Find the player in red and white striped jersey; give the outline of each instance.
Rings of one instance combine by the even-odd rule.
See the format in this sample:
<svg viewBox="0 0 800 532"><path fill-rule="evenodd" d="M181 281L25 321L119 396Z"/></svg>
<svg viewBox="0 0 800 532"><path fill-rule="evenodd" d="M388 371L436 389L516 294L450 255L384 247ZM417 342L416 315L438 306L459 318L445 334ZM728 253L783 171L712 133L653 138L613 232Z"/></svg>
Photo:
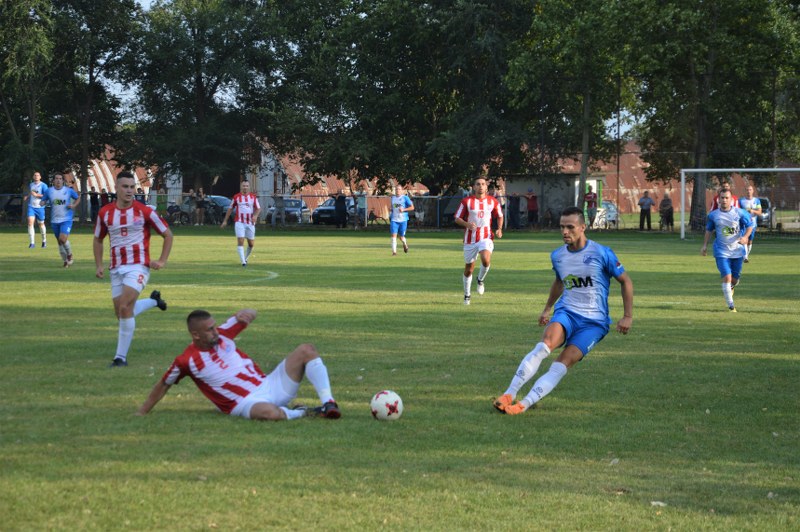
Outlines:
<svg viewBox="0 0 800 532"><path fill-rule="evenodd" d="M234 338L256 318L256 310L243 308L218 328L212 315L204 310L195 310L187 317L187 325L193 341L173 362L162 378L155 384L148 397L138 411L138 415L145 415L165 396L170 387L185 377L191 378L200 390L223 413L252 419L280 421L312 415L336 420L342 415L332 395L327 369L314 346L310 344L301 344L268 375L246 354L237 348ZM322 405L313 409L289 408L288 404L295 398L304 374L316 390Z"/></svg>
<svg viewBox="0 0 800 532"><path fill-rule="evenodd" d="M240 187L240 192L234 196L231 204L226 212L221 228L225 228L230 215L233 209L236 208L235 226L234 226L237 239L237 250L243 267L246 267L248 259L254 247L255 227L260 211L260 206L257 195L250 193L250 183L246 180L241 182ZM246 238L248 242L248 247L246 253L244 249L244 241Z"/></svg>
<svg viewBox="0 0 800 532"><path fill-rule="evenodd" d="M475 260L480 256L481 264L477 281L477 290L479 295L484 293L484 280L490 268L491 257L494 247L491 225L493 216L497 219L497 237L502 239L503 213L499 203L494 197L487 194L487 180L480 177L473 182L473 195L464 198L455 214L455 224L465 228L464 241L464 252L465 266L463 278L464 294L464 305L470 305L472 278Z"/></svg>
<svg viewBox="0 0 800 532"><path fill-rule="evenodd" d="M148 282L150 269L157 270L165 267L173 242L173 236L165 221L150 207L134 200L135 180L131 172L122 172L116 177L117 201L106 205L98 213L94 232L93 249L96 265L96 277L103 279L105 267L103 260L103 241L108 235L111 253L109 271L112 289L112 298L119 325L117 350L110 367L127 366L127 356L136 327L135 316L157 306L162 310L166 310L166 303L160 297L160 292L154 290L148 299L139 301L138 297ZM160 257L154 261L150 260L149 247L151 230L155 230L164 240Z"/></svg>

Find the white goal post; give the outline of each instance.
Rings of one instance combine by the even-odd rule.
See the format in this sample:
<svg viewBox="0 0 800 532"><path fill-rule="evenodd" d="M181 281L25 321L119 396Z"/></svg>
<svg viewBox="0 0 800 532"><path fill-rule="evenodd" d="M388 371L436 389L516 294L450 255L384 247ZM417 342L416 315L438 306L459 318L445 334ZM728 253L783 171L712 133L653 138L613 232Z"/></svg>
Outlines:
<svg viewBox="0 0 800 532"><path fill-rule="evenodd" d="M800 168L689 168L683 169L680 170L681 180L681 201L680 238L685 240L685 219L686 211L685 207L686 195L686 174L711 173L724 173L728 174L733 173L745 174L756 173L772 173L785 172L800 173Z"/></svg>

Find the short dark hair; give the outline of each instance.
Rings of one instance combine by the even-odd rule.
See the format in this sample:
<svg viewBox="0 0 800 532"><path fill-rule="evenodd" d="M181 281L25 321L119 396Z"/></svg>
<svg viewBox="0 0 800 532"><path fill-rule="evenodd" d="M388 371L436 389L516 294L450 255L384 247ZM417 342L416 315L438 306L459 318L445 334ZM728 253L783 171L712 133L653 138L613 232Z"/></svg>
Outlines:
<svg viewBox="0 0 800 532"><path fill-rule="evenodd" d="M187 328L191 331L196 323L199 321L207 320L213 316L206 310L199 309L191 312L187 317Z"/></svg>
<svg viewBox="0 0 800 532"><path fill-rule="evenodd" d="M585 224L585 218L583 210L575 206L571 206L565 208L561 213L561 217L565 216L578 215L581 223Z"/></svg>
<svg viewBox="0 0 800 532"><path fill-rule="evenodd" d="M125 178L134 178L134 176L132 172L128 171L123 171L118 174L116 179Z"/></svg>

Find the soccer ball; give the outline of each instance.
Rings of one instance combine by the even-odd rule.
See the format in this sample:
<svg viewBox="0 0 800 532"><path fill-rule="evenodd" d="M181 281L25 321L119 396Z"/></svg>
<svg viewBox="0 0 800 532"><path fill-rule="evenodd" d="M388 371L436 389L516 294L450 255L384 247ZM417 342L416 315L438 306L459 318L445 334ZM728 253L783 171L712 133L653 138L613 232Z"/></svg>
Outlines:
<svg viewBox="0 0 800 532"><path fill-rule="evenodd" d="M403 412L403 403L401 397L393 391L389 390L383 390L374 395L370 403L371 411L374 418L378 420L387 421L391 421L399 419Z"/></svg>

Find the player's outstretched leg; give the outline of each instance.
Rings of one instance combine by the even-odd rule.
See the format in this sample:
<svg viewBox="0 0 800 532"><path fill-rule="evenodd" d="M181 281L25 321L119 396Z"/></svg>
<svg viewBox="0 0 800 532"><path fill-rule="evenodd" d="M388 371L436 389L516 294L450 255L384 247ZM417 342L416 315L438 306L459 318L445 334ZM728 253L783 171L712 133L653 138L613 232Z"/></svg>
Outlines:
<svg viewBox="0 0 800 532"><path fill-rule="evenodd" d="M553 390L567 372L567 365L557 361L551 365L550 369L535 382L531 390L525 398L505 409L505 414L514 415L520 414L532 407Z"/></svg>
<svg viewBox="0 0 800 532"><path fill-rule="evenodd" d="M287 374L298 382L305 376L315 389L322 405L313 409L313 415L329 419L337 419L341 417L341 412L332 394L329 376L325 365L318 352L313 344L301 344L286 358L286 368Z"/></svg>
<svg viewBox="0 0 800 532"><path fill-rule="evenodd" d="M507 407L511 406L519 390L535 375L539 368L542 361L550 355L551 351L544 342L539 342L523 359L520 364L506 391L494 401L494 407L501 412L505 412Z"/></svg>

